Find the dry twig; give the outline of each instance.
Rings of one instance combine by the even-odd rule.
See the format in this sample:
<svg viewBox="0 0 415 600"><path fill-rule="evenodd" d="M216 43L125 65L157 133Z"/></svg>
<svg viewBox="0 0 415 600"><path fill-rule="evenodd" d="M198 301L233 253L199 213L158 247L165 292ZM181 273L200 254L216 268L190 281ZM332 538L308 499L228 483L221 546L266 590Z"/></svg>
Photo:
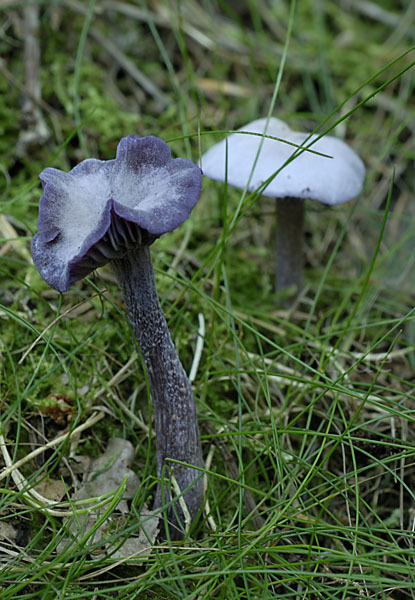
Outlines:
<svg viewBox="0 0 415 600"><path fill-rule="evenodd" d="M28 150L32 147L44 144L50 137L50 133L47 127L40 109L37 102L34 102L32 98L39 100L41 96L40 71L39 20L39 5L34 4L25 6L23 10L24 24L24 60L26 88L30 93L30 97L26 97L21 116L21 123L22 129L19 136L16 147L17 155L21 157L26 155Z"/></svg>

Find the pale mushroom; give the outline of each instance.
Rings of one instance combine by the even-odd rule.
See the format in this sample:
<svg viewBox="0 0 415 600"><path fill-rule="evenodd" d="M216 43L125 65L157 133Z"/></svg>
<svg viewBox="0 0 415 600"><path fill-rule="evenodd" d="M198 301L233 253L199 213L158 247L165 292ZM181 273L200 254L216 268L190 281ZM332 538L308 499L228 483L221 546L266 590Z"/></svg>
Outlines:
<svg viewBox="0 0 415 600"><path fill-rule="evenodd" d="M331 136L324 136L317 140L318 135L292 131L282 120L262 118L251 122L212 147L202 157L201 164L204 175L214 180L224 181L233 186L252 192L260 188L261 194L277 198L276 261L276 291L292 288L298 293L302 287L303 255L304 199L311 199L332 206L344 203L356 197L361 191L365 173L364 164L357 154L343 141ZM303 145L311 151L297 149Z"/></svg>

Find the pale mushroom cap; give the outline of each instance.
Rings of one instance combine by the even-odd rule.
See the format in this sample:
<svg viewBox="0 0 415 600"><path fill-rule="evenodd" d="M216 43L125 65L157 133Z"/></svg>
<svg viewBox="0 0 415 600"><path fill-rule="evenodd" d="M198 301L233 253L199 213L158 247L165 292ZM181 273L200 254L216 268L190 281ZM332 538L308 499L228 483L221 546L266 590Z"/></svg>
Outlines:
<svg viewBox="0 0 415 600"><path fill-rule="evenodd" d="M325 136L310 146L312 150L328 155L334 158L327 158L305 151L284 167L261 193L273 197L292 197L317 200L325 204L334 205L346 202L357 196L362 189L365 173L365 167L359 156L343 141L331 136ZM215 180L223 181L227 180L228 184L244 189L248 185L248 191L253 192L278 170L292 155L296 148L283 142L256 135L234 133L211 148L202 156L201 165L204 175ZM253 121L239 130L281 138L298 146L307 139L306 147L319 136L300 132L294 132L283 121L271 117L265 132L267 118ZM251 176L252 169L262 140L262 145L254 171Z"/></svg>

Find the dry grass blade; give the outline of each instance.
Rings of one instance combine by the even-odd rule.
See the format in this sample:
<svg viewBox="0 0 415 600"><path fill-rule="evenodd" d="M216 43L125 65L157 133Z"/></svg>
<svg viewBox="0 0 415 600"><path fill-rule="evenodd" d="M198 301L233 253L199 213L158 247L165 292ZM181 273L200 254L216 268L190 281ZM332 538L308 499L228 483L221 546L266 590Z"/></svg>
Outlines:
<svg viewBox="0 0 415 600"><path fill-rule="evenodd" d="M41 98L40 67L41 63L39 35L40 30L39 13L39 6L35 4L33 5L28 5L23 8L24 32L24 55L25 77L26 87L30 94L36 101L35 103L30 97L26 98L23 108L21 118L22 127L17 142L16 150L19 157L26 156L27 152L35 146L40 146L48 141L50 137L50 133L38 105Z"/></svg>
<svg viewBox="0 0 415 600"><path fill-rule="evenodd" d="M131 59L126 56L108 37L104 35L95 27L91 27L89 33L105 51L109 53L114 60L151 96L155 98L159 104L160 111L166 108L169 104L169 98L156 86L154 82L143 73L138 68ZM71 9L86 15L88 9L76 0L65 0L65 4Z"/></svg>
<svg viewBox="0 0 415 600"><path fill-rule="evenodd" d="M80 435L84 431L90 428L101 420L105 416L103 412L98 412L92 414L86 421L69 432L61 435L54 439L48 442L42 446L31 452L21 459L13 463L8 459L9 465L0 472L0 481L9 475L15 470L19 469L25 464L50 449L55 447L64 442ZM6 444L3 436L1 443L4 448Z"/></svg>

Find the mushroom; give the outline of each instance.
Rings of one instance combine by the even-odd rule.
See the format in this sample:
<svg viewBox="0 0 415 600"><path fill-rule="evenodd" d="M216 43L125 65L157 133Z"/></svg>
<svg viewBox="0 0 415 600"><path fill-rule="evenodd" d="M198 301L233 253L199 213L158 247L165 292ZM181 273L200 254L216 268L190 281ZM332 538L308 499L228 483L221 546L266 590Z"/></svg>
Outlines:
<svg viewBox="0 0 415 600"><path fill-rule="evenodd" d="M209 149L202 157L201 164L204 175L214 180L225 181L229 184L253 192L259 188L263 195L277 198L277 229L276 292L295 288L299 292L302 287L303 253L304 200L308 198L330 205L342 204L357 196L362 188L365 172L365 168L359 156L344 142L332 136L325 136L319 139L317 135L292 131L283 121L272 117L255 120L238 130L245 133L234 133ZM298 147L305 143L310 150L298 152Z"/></svg>
<svg viewBox="0 0 415 600"><path fill-rule="evenodd" d="M174 347L157 295L149 246L161 235L175 229L188 218L201 193L201 171L196 165L184 158L172 159L169 146L161 139L151 136L142 138L131 135L120 140L115 160L85 159L68 173L48 167L39 174L44 190L39 205L38 231L32 241L32 256L35 265L47 284L62 293L76 281L109 262L120 286L131 326L136 337L148 379L155 421L158 483L153 508L158 509L165 505L170 537L177 540L184 536L187 515L183 500L193 522L203 502L202 453L194 399L191 386ZM176 482L181 492L178 498Z"/></svg>

